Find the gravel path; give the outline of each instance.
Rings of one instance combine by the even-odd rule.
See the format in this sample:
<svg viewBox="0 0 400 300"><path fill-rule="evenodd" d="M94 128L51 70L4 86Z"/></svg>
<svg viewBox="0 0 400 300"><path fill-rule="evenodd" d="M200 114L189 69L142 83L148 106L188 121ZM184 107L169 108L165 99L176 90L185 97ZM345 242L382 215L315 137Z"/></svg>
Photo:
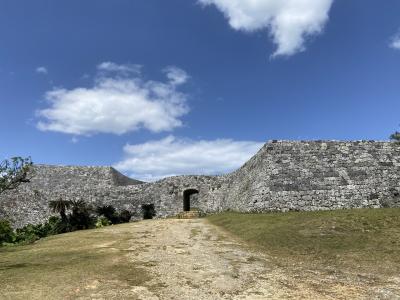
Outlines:
<svg viewBox="0 0 400 300"><path fill-rule="evenodd" d="M135 287L131 292L138 299L272 299L367 299L365 286L358 284L349 284L337 281L336 277L323 277L316 273L304 274L304 276L294 275L274 264L266 257L243 247L238 241L203 219L185 220L170 219L166 220L155 220L137 223L131 227L135 236L134 243L131 247L130 259L134 264L145 268L151 275L152 279L143 286Z"/></svg>

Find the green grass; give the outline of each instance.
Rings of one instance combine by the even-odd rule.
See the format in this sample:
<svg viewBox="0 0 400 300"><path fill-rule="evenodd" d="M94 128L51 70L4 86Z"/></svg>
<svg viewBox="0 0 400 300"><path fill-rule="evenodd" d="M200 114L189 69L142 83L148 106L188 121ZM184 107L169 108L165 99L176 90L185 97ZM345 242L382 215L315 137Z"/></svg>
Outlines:
<svg viewBox="0 0 400 300"><path fill-rule="evenodd" d="M0 295L6 299L58 299L82 297L89 297L94 291L108 298L107 293L111 290L117 290L121 298L133 286L140 285L149 278L142 268L128 261L128 256L131 252L129 248L129 241L133 236L128 223L99 229L81 231L53 236L40 240L33 245L6 247L0 248Z"/></svg>
<svg viewBox="0 0 400 300"><path fill-rule="evenodd" d="M212 223L219 226L238 237L249 245L255 247L276 259L280 264L302 264L306 267L318 267L325 268L331 266L337 269L349 270L364 273L393 276L400 274L400 209L361 209L357 210L276 213L260 214L225 213L209 216L208 220Z"/></svg>

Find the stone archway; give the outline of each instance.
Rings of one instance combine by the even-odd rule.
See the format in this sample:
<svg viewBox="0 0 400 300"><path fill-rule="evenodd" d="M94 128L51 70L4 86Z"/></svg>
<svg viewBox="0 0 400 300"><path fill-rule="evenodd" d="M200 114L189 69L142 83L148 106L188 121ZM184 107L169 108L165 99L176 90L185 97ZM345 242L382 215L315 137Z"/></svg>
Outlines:
<svg viewBox="0 0 400 300"><path fill-rule="evenodd" d="M154 204L143 204L142 207L143 219L153 219L153 218L156 214Z"/></svg>
<svg viewBox="0 0 400 300"><path fill-rule="evenodd" d="M196 189L190 188L192 189L188 189L183 192L183 211L190 211L191 205L190 199L193 194L197 194L200 192Z"/></svg>

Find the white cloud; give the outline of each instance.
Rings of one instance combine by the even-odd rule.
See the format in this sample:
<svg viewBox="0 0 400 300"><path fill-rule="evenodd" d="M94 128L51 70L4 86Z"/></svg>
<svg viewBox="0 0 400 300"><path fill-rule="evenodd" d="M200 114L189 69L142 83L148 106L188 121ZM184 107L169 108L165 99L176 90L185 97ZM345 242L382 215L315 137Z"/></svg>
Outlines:
<svg viewBox="0 0 400 300"><path fill-rule="evenodd" d="M46 67L42 66L36 68L36 73L41 74L48 74L48 69Z"/></svg>
<svg viewBox="0 0 400 300"><path fill-rule="evenodd" d="M175 138L174 136L169 136L161 140L151 141L142 144L128 145L124 146L125 158L115 165L116 168L128 174L132 177L146 181L154 181L168 176L179 175L200 174L209 175L226 173L234 170L240 167L262 147L263 143L248 141L236 141L229 139L205 140L196 141L192 140Z"/></svg>
<svg viewBox="0 0 400 300"><path fill-rule="evenodd" d="M186 82L187 78L173 82L145 81L135 68L131 65L117 65L113 63L103 63L98 66L99 70L103 71L95 80L93 86L88 88L80 87L69 89L58 88L47 92L45 96L49 107L37 111L38 120L37 127L43 131L53 131L76 135L90 135L98 133L105 133L122 134L144 128L154 132L170 131L182 125L180 117L188 112L187 95L177 90L178 86ZM176 71L182 74L187 74L183 71L175 67ZM168 72L166 77L171 80Z"/></svg>
<svg viewBox="0 0 400 300"><path fill-rule="evenodd" d="M398 33L392 37L391 41L389 46L394 49L400 50L400 32Z"/></svg>
<svg viewBox="0 0 400 300"><path fill-rule="evenodd" d="M334 0L197 0L204 5L214 5L221 10L229 21L230 26L235 29L251 32L257 30L268 29L277 48L273 56L290 56L305 49L305 42L306 38L321 33L329 17L328 14Z"/></svg>
<svg viewBox="0 0 400 300"><path fill-rule="evenodd" d="M164 72L172 85L179 85L185 83L189 78L188 74L186 72L179 68L172 66L170 66L166 68L165 67Z"/></svg>
<svg viewBox="0 0 400 300"><path fill-rule="evenodd" d="M139 74L141 70L141 65L131 64L124 64L120 65L112 62L103 62L97 66L98 71L111 72L115 72L117 73L126 75L130 73L134 73Z"/></svg>

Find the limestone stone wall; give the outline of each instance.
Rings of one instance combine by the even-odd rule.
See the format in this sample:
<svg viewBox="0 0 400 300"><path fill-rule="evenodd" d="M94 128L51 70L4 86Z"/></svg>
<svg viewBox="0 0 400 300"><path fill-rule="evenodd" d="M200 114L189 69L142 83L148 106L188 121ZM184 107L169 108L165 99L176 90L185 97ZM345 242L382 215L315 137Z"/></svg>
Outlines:
<svg viewBox="0 0 400 300"><path fill-rule="evenodd" d="M23 185L15 191L10 191L0 196L0 218L10 219L17 228L29 223L37 223L45 221L52 213L48 209L48 202L61 197L68 200L82 199L95 206L109 204L121 210L127 209L134 213L133 219L142 219L142 204L154 204L157 218L161 218L175 215L183 210L183 192L187 189L197 189L200 193L191 199L191 206L209 213L227 210L248 211L258 211L317 210L370 207L400 206L400 146L394 143L365 141L353 142L315 141L305 142L273 141L268 143L251 159L237 171L223 176L179 176L167 178L154 183L145 183L128 178L110 167L68 167L37 165L34 169L34 176L31 182Z"/></svg>
<svg viewBox="0 0 400 300"><path fill-rule="evenodd" d="M400 201L400 146L394 143L365 141L349 142L320 141L300 142L277 141L267 143L259 152L241 168L230 175L230 180L223 198L224 207L241 211L277 211L300 210L318 210L371 207L398 206Z"/></svg>
<svg viewBox="0 0 400 300"><path fill-rule="evenodd" d="M133 213L133 219L141 219L143 215L142 204L154 204L157 218L161 218L175 215L183 210L183 191L190 188L197 189L201 195L201 202L199 197L194 197L191 207L196 207L204 211L214 211L218 204L215 191L221 186L220 182L222 177L212 176L180 176L172 177L153 183L145 183L127 178L110 167L84 167L54 166L36 165L33 170L34 175L30 183L22 185L16 190L8 192L0 196L0 218L11 220L15 227L21 227L30 223L35 224L47 220L52 214L48 207L49 201L61 198L67 200L83 200L95 207L102 205L112 205L119 210L127 209Z"/></svg>

